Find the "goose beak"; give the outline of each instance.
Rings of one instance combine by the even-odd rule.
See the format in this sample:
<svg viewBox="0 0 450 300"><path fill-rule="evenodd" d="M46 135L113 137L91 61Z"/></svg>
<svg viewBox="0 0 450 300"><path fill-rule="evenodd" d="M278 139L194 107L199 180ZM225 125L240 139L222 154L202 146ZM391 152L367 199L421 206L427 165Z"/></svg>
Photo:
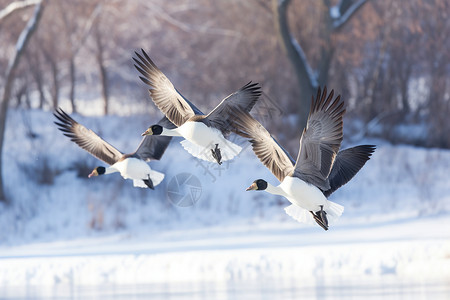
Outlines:
<svg viewBox="0 0 450 300"><path fill-rule="evenodd" d="M145 132L140 135L142 136L153 135L152 129L150 128L148 128Z"/></svg>
<svg viewBox="0 0 450 300"><path fill-rule="evenodd" d="M256 183L254 183L246 189L246 191L257 190L257 187Z"/></svg>
<svg viewBox="0 0 450 300"><path fill-rule="evenodd" d="M98 176L98 173L96 169L94 169L88 176L88 178L90 178L94 176Z"/></svg>

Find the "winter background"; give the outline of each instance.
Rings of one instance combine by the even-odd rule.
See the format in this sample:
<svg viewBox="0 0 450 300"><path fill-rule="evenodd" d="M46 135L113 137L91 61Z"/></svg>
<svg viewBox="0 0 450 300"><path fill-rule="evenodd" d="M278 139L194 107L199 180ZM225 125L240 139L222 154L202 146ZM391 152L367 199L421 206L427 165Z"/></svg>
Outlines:
<svg viewBox="0 0 450 300"><path fill-rule="evenodd" d="M300 94L294 71L275 34L271 4L256 0L251 4L236 1L204 1L169 3L162 1L135 1L131 3L92 1L43 1L40 24L26 47L16 70L7 107L1 167L4 198L0 203L0 299L361 299L450 299L450 140L448 136L449 88L449 44L445 37L450 29L447 1L415 2L402 7L399 1L306 1L289 1L290 25L316 71L308 74L311 83L321 78L318 55L312 46L316 29L303 25L317 22L315 16L328 4L330 19L348 23L343 31L331 36L335 52L325 82L345 97L348 111L344 119L344 148L360 144L377 144L377 150L358 175L329 198L345 207L344 215L326 232L316 225L300 224L284 213L288 201L262 192L244 192L257 177L276 184L276 178L257 160L247 143L237 138L245 149L237 158L220 166L197 160L182 149L179 138L174 138L160 161L150 162L152 169L165 173L165 180L153 190L136 188L117 174L87 179L88 172L101 163L62 135L52 122L55 103L124 153L134 151L141 139L140 133L161 118L132 66L132 53L142 46L181 91L207 113L224 97L250 80L261 82L265 94L255 112L295 158L299 139L298 114L306 108L297 105ZM21 46L19 36L33 16L37 1L1 1L0 32L3 41L0 63L4 71ZM174 180L183 173L199 179L199 190L182 185L180 193L195 201L194 205L175 205L168 192L174 189ZM347 5L360 5L349 20L340 18ZM4 75L1 87L5 90L8 80ZM13 2L24 7L11 8ZM246 14L262 18L243 18Z"/></svg>

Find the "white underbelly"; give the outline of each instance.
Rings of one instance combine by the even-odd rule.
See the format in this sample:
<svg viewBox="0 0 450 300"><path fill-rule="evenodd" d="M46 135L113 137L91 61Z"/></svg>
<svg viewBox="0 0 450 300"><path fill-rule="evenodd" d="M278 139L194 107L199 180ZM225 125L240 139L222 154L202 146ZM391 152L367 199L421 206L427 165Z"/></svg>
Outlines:
<svg viewBox="0 0 450 300"><path fill-rule="evenodd" d="M178 128L178 132L187 140L197 145L210 148L213 145L224 142L223 134L217 129L206 126L203 122L189 122L191 121L185 123Z"/></svg>
<svg viewBox="0 0 450 300"><path fill-rule="evenodd" d="M151 170L148 164L141 160L136 158L128 158L113 165L120 173L123 178L128 179L148 179L148 175L150 174Z"/></svg>
<svg viewBox="0 0 450 300"><path fill-rule="evenodd" d="M286 193L286 197L290 202L299 206L309 211L318 211L323 204L323 209L327 209L329 205L328 201L320 189L311 184L307 183L300 179L296 177L286 176L282 183L278 186Z"/></svg>
<svg viewBox="0 0 450 300"><path fill-rule="evenodd" d="M176 130L186 139L181 142L184 149L194 156L201 159L212 162L217 162L210 151L215 148L216 144L217 144L221 154L221 161L225 161L233 159L237 155L239 154L242 149L240 146L233 143L225 138L220 130L206 126L203 122L186 122Z"/></svg>

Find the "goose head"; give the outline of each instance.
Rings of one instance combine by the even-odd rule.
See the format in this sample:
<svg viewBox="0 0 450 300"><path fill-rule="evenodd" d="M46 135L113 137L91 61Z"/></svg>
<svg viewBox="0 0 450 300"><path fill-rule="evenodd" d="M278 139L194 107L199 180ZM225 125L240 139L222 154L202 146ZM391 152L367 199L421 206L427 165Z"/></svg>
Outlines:
<svg viewBox="0 0 450 300"><path fill-rule="evenodd" d="M262 179L256 179L246 190L246 191L257 190L264 190L266 189L268 185L267 181L266 181Z"/></svg>
<svg viewBox="0 0 450 300"><path fill-rule="evenodd" d="M161 135L162 131L163 131L163 127L159 125L156 125L158 124L150 126L143 134L142 132L142 136L155 135Z"/></svg>
<svg viewBox="0 0 450 300"><path fill-rule="evenodd" d="M105 174L106 168L101 166L97 167L88 175L88 178L90 178L94 176L97 176Z"/></svg>

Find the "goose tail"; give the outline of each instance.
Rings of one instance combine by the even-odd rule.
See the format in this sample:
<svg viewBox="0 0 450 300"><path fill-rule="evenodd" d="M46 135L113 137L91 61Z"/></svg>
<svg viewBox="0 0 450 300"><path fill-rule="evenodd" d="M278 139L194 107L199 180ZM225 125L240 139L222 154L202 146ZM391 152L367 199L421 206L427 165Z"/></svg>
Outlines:
<svg viewBox="0 0 450 300"><path fill-rule="evenodd" d="M195 144L187 140L182 140L180 143L185 150L193 156L206 161L217 163L211 152L214 147L213 146L209 147L205 147L200 145ZM239 146L227 140L226 140L218 145L221 155L221 161L225 161L233 159L237 155L241 152L242 148Z"/></svg>
<svg viewBox="0 0 450 300"><path fill-rule="evenodd" d="M326 210L328 219L329 219L330 223L333 223L337 221L342 214L344 210L344 206L328 200L329 204L329 206Z"/></svg>
<svg viewBox="0 0 450 300"><path fill-rule="evenodd" d="M152 181L154 186L156 186L160 184L164 178L166 176L162 173L154 170L151 170L150 173L150 177Z"/></svg>
<svg viewBox="0 0 450 300"><path fill-rule="evenodd" d="M293 204L292 204L287 207L284 208L285 211L287 215L288 215L297 221L301 223L310 224L314 224L314 220L309 211L298 206Z"/></svg>
<svg viewBox="0 0 450 300"><path fill-rule="evenodd" d="M157 171L151 170L150 169L150 174L149 172L151 182L153 186L152 188L160 184L164 178L166 176L162 173ZM133 186L135 187L146 188L150 187L141 179L133 179Z"/></svg>
<svg viewBox="0 0 450 300"><path fill-rule="evenodd" d="M316 222L323 228L327 231L328 227L329 226L323 225L327 228L325 228L316 220L311 212L296 205L292 204L284 209L287 215L291 216L294 219L301 223L309 224L313 224ZM335 224L344 211L344 207L334 202L328 200L329 206L325 210L327 214L328 224Z"/></svg>

